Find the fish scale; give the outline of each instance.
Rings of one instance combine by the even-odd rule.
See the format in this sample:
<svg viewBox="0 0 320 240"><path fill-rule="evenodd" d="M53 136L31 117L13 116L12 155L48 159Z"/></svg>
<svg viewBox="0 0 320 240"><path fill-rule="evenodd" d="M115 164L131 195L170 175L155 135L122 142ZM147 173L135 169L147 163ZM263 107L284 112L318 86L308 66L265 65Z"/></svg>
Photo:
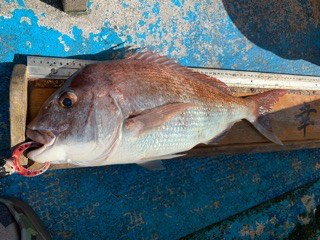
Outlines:
<svg viewBox="0 0 320 240"><path fill-rule="evenodd" d="M133 92L126 92L127 96L132 94L133 98L128 101L136 103L138 107L136 107L137 111L143 111L152 107L165 104L169 102L176 102L183 101L199 103L199 107L203 106L203 110L189 110L180 116L181 120L189 119L188 124L188 131L179 131L179 121L172 121L164 126L161 132L148 135L143 137L142 141L136 140L130 140L136 144L130 145L127 140L123 144L124 148L121 152L129 152L128 156L119 157L116 155L113 159L126 159L131 157L132 162L137 160L133 157L131 149L138 149L142 146L141 151L135 155L138 157L142 155L146 157L156 156L170 154L178 151L176 150L185 151L200 143L208 141L215 136L222 132L226 126L220 126L224 117L225 119L229 117L228 112L225 108L222 103L214 101L213 103L206 98L201 101L198 96L193 94L195 89L188 85L186 79L182 79L178 77L168 80L168 74L161 75L162 72L157 72L157 79L155 79L155 74L150 71L146 74L147 83L145 81L143 87L131 81L127 84L123 83L123 86ZM208 88L206 84L198 82L197 86L203 91L207 91L206 95L211 97L216 95L214 89ZM158 89L150 96L143 95L148 85L153 85L152 89ZM138 99L134 99L134 95L143 96L143 102ZM201 133L202 139L196 137L199 130ZM164 78L166 84L158 83ZM158 144L154 144L155 139L160 139ZM230 110L235 116L238 112ZM212 116L204 117L210 113L210 111ZM237 98L234 102L241 102ZM144 103L153 104L153 106L150 106ZM171 134L175 132L175 137ZM172 91L177 89L181 91ZM173 146L172 142L176 143ZM228 107L233 108L232 105Z"/></svg>
<svg viewBox="0 0 320 240"><path fill-rule="evenodd" d="M119 154L114 155L112 158L107 160L109 163L113 159L119 163L119 159L130 159L130 162L134 163L138 161L141 156L148 158L156 156L168 155L177 152L177 148L181 152L186 151L196 145L210 140L214 136L222 132L225 126L216 127L218 125L213 123L218 122L223 122L221 116L228 111L219 111L212 114L208 117L204 108L200 109L196 109L188 110L181 116L160 127L138 139L129 135L124 135L126 136L119 148ZM136 149L134 155L132 149ZM219 119L221 121L215 121Z"/></svg>

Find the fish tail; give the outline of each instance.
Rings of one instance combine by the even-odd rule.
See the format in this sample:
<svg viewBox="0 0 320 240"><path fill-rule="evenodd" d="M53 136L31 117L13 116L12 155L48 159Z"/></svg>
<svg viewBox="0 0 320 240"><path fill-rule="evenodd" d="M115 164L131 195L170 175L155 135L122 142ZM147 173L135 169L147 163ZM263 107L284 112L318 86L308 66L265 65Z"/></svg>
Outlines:
<svg viewBox="0 0 320 240"><path fill-rule="evenodd" d="M253 102L255 107L254 112L254 118L252 119L248 119L260 133L273 142L280 145L284 144L276 137L272 131L271 125L268 117L266 114L271 110L273 106L279 99L281 97L287 93L287 90L271 90L266 92L259 94L247 97L245 98Z"/></svg>

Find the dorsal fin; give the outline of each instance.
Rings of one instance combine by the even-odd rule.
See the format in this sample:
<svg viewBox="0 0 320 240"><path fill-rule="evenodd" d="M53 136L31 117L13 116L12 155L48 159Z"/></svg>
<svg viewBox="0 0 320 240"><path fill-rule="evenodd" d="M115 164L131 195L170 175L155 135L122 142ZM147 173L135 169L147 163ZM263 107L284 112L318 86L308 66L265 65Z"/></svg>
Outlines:
<svg viewBox="0 0 320 240"><path fill-rule="evenodd" d="M190 76L199 81L205 82L211 86L216 88L225 93L229 95L232 95L232 93L228 86L223 82L217 79L201 73L192 71L186 67L181 66L175 59L169 59L165 56L162 56L157 53L155 53L151 51L146 51L142 52L137 52L132 55L127 57L127 59L133 59L137 60L150 62L159 64L160 65L164 65L173 69L185 75Z"/></svg>

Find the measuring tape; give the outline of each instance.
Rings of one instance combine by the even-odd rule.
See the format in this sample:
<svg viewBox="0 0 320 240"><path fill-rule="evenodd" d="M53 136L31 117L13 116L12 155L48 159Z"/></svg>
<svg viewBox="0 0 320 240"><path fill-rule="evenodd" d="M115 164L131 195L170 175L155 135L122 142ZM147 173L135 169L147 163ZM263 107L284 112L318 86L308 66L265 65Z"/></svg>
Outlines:
<svg viewBox="0 0 320 240"><path fill-rule="evenodd" d="M217 78L225 83L230 87L255 88L301 90L311 90L316 91L320 90L320 77L314 76L292 75L286 74L268 73L244 71L226 70L207 68L196 68L190 67L191 70L198 72ZM27 63L29 78L65 79L69 78L71 75L79 69L89 64L99 63L100 61L57 58L43 57L28 56Z"/></svg>

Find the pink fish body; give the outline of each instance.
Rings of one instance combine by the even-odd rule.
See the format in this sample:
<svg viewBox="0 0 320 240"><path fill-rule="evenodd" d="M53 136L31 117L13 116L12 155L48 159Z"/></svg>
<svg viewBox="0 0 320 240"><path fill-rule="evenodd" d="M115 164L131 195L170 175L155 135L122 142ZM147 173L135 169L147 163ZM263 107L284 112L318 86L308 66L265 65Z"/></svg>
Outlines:
<svg viewBox="0 0 320 240"><path fill-rule="evenodd" d="M148 51L143 53L137 53L126 59L107 62L87 66L69 78L63 86L49 98L40 111L37 117L28 125L27 136L32 139L43 144L42 148L29 152L28 157L38 162L67 163L86 166L135 163L153 169L161 169L162 165L156 160L169 159L182 155L176 154L189 150L197 144L220 140L235 122L245 119L252 123L262 134L275 143L281 144L280 140L272 133L266 114L280 97L286 94L286 90L273 90L249 97L243 98L234 97L224 83L216 79L190 70L177 64L173 61Z"/></svg>

